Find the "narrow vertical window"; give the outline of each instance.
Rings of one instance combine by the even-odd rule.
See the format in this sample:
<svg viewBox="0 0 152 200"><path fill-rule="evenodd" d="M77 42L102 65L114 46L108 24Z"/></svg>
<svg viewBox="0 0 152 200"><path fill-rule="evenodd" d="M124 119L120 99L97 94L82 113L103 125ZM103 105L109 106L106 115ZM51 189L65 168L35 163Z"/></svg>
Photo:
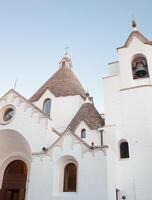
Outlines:
<svg viewBox="0 0 152 200"><path fill-rule="evenodd" d="M119 200L119 196L120 190L118 189L116 189L116 200Z"/></svg>
<svg viewBox="0 0 152 200"><path fill-rule="evenodd" d="M64 186L63 191L66 192L76 192L76 187L77 173L77 169L75 164L74 163L70 163L66 165L64 171Z"/></svg>
<svg viewBox="0 0 152 200"><path fill-rule="evenodd" d="M51 107L51 99L47 99L44 101L43 108L43 112L50 117Z"/></svg>
<svg viewBox="0 0 152 200"><path fill-rule="evenodd" d="M63 61L62 64L62 68L65 68L65 61Z"/></svg>
<svg viewBox="0 0 152 200"><path fill-rule="evenodd" d="M86 138L86 129L82 129L81 132L81 138Z"/></svg>
<svg viewBox="0 0 152 200"><path fill-rule="evenodd" d="M123 141L125 142L121 142L120 145L120 158L124 159L125 158L129 158L129 146L127 141Z"/></svg>

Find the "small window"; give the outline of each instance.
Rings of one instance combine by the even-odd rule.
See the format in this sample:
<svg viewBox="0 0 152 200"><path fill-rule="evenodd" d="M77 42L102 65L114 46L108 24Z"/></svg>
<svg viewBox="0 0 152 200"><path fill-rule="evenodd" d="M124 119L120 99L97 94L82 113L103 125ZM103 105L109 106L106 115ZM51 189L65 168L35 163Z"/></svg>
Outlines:
<svg viewBox="0 0 152 200"><path fill-rule="evenodd" d="M82 129L81 132L81 138L86 138L86 129Z"/></svg>
<svg viewBox="0 0 152 200"><path fill-rule="evenodd" d="M121 199L119 198L120 190L118 189L116 189L116 200L117 200Z"/></svg>
<svg viewBox="0 0 152 200"><path fill-rule="evenodd" d="M62 63L62 68L65 68L65 64L66 64L64 60Z"/></svg>
<svg viewBox="0 0 152 200"><path fill-rule="evenodd" d="M47 99L44 101L43 108L43 112L50 117L51 107L51 99Z"/></svg>
<svg viewBox="0 0 152 200"><path fill-rule="evenodd" d="M129 146L127 141L123 141L125 142L121 142L120 145L120 158L122 159L129 158Z"/></svg>
<svg viewBox="0 0 152 200"><path fill-rule="evenodd" d="M12 108L8 108L5 112L3 116L3 120L6 121L8 121L12 119L14 115L14 109Z"/></svg>
<svg viewBox="0 0 152 200"><path fill-rule="evenodd" d="M9 123L14 119L15 115L15 107L12 105L8 105L4 107L0 110L0 123L4 125L4 124L8 124Z"/></svg>
<svg viewBox="0 0 152 200"><path fill-rule="evenodd" d="M76 187L77 173L77 169L75 164L74 163L70 163L66 165L64 171L64 186L63 191L66 192L76 192Z"/></svg>
<svg viewBox="0 0 152 200"><path fill-rule="evenodd" d="M145 56L138 54L137 56L136 54L132 62L132 69L133 79L137 79L149 77L148 67L147 62L147 58L146 60Z"/></svg>

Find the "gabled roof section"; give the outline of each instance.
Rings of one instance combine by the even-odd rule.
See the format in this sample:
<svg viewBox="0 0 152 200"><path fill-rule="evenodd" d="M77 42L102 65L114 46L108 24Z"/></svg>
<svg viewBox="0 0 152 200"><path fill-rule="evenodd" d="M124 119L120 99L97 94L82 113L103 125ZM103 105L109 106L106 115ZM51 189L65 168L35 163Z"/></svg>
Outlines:
<svg viewBox="0 0 152 200"><path fill-rule="evenodd" d="M57 134L60 134L60 137L47 148L45 152L44 151L31 153L34 155L45 154L53 149L53 147L57 145L58 143L62 142L62 140L65 136L69 134L82 144L85 148L92 150L90 145L89 145L84 141L76 135L73 133L72 133L70 129L66 129L64 132L60 133ZM101 147L104 148L105 148L105 146Z"/></svg>
<svg viewBox="0 0 152 200"><path fill-rule="evenodd" d="M50 148L53 148L51 147L55 145L53 144L56 144L59 140L60 142L60 139L64 137L66 135L70 133L73 137L74 137L81 143L88 148L92 147L83 140L75 134L73 133L71 129L67 128L61 135L60 138L59 138L52 144Z"/></svg>
<svg viewBox="0 0 152 200"><path fill-rule="evenodd" d="M75 132L76 128L78 127L82 120L83 121L88 125L88 127L92 130L94 130L99 128L103 126L104 124L104 120L103 120L98 112L92 103L84 103L79 110L69 125L69 128L73 131L71 132Z"/></svg>
<svg viewBox="0 0 152 200"><path fill-rule="evenodd" d="M48 119L50 119L46 114L32 103L20 94L16 91L12 89L10 89L5 95L0 98L0 100L5 99L5 97L11 93L16 94L14 95L18 96L26 103L30 106L34 108L40 115Z"/></svg>
<svg viewBox="0 0 152 200"><path fill-rule="evenodd" d="M69 134L73 137L81 144L82 144L84 148L88 149L89 151L98 150L102 150L108 148L108 146L107 145L99 146L95 146L93 147L91 146L75 134L71 131L73 130L67 128L63 133L59 133L60 135L60 137L53 143L47 148L45 152L43 151L37 152L33 152L32 155L37 155L46 154L46 153L51 151L54 147L55 146L59 144L65 136Z"/></svg>
<svg viewBox="0 0 152 200"><path fill-rule="evenodd" d="M145 44L147 44L152 45L152 41L148 40L144 35L137 30L136 31L132 31L127 40L123 46L116 49L118 49L125 48L129 46L134 37L136 37L142 42Z"/></svg>
<svg viewBox="0 0 152 200"><path fill-rule="evenodd" d="M76 95L80 95L84 100L86 97L86 93L84 89L79 81L73 72L71 68L72 67L66 67L70 65L71 65L71 59L64 57L59 64L60 64L60 67L54 75L44 83L44 84L30 99L31 102L34 102L38 100L44 93L47 89L57 97L71 96ZM64 65L61 64L64 63Z"/></svg>

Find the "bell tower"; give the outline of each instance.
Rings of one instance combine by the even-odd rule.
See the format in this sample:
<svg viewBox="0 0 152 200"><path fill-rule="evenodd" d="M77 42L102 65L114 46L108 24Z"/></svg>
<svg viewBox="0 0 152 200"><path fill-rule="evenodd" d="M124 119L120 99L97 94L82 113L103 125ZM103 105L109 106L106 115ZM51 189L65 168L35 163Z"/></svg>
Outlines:
<svg viewBox="0 0 152 200"><path fill-rule="evenodd" d="M104 78L105 103L104 101L105 109L105 125L104 134L109 147L107 155L108 175L108 192L109 200L127 199L132 200L150 200L152 195L151 184L152 170L152 158L150 154L152 150L152 119L151 121L152 106L152 42L138 31L136 22L133 19L132 26L132 31L124 45L117 49L119 60L109 64L109 76Z"/></svg>
<svg viewBox="0 0 152 200"><path fill-rule="evenodd" d="M151 59L152 51L152 42L139 32L137 28L137 24L134 19L132 22L132 31L124 45L116 49L118 50L119 62L120 76L122 88L126 88L133 87L146 84L150 84L152 81L152 69L150 63L152 63L152 57Z"/></svg>

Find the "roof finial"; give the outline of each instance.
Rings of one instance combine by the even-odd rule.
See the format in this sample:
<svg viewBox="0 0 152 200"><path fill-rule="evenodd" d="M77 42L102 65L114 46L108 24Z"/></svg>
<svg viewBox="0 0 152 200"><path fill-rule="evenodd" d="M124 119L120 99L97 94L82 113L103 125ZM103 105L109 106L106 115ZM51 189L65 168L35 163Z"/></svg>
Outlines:
<svg viewBox="0 0 152 200"><path fill-rule="evenodd" d="M65 48L65 55L68 55L68 49L71 47L67 46Z"/></svg>
<svg viewBox="0 0 152 200"><path fill-rule="evenodd" d="M86 90L86 96L89 97L90 96L88 87Z"/></svg>
<svg viewBox="0 0 152 200"><path fill-rule="evenodd" d="M137 31L137 24L135 20L134 16L133 14L132 21L132 27L133 31Z"/></svg>
<svg viewBox="0 0 152 200"><path fill-rule="evenodd" d="M14 90L16 90L17 80L18 82L17 78L14 83Z"/></svg>

